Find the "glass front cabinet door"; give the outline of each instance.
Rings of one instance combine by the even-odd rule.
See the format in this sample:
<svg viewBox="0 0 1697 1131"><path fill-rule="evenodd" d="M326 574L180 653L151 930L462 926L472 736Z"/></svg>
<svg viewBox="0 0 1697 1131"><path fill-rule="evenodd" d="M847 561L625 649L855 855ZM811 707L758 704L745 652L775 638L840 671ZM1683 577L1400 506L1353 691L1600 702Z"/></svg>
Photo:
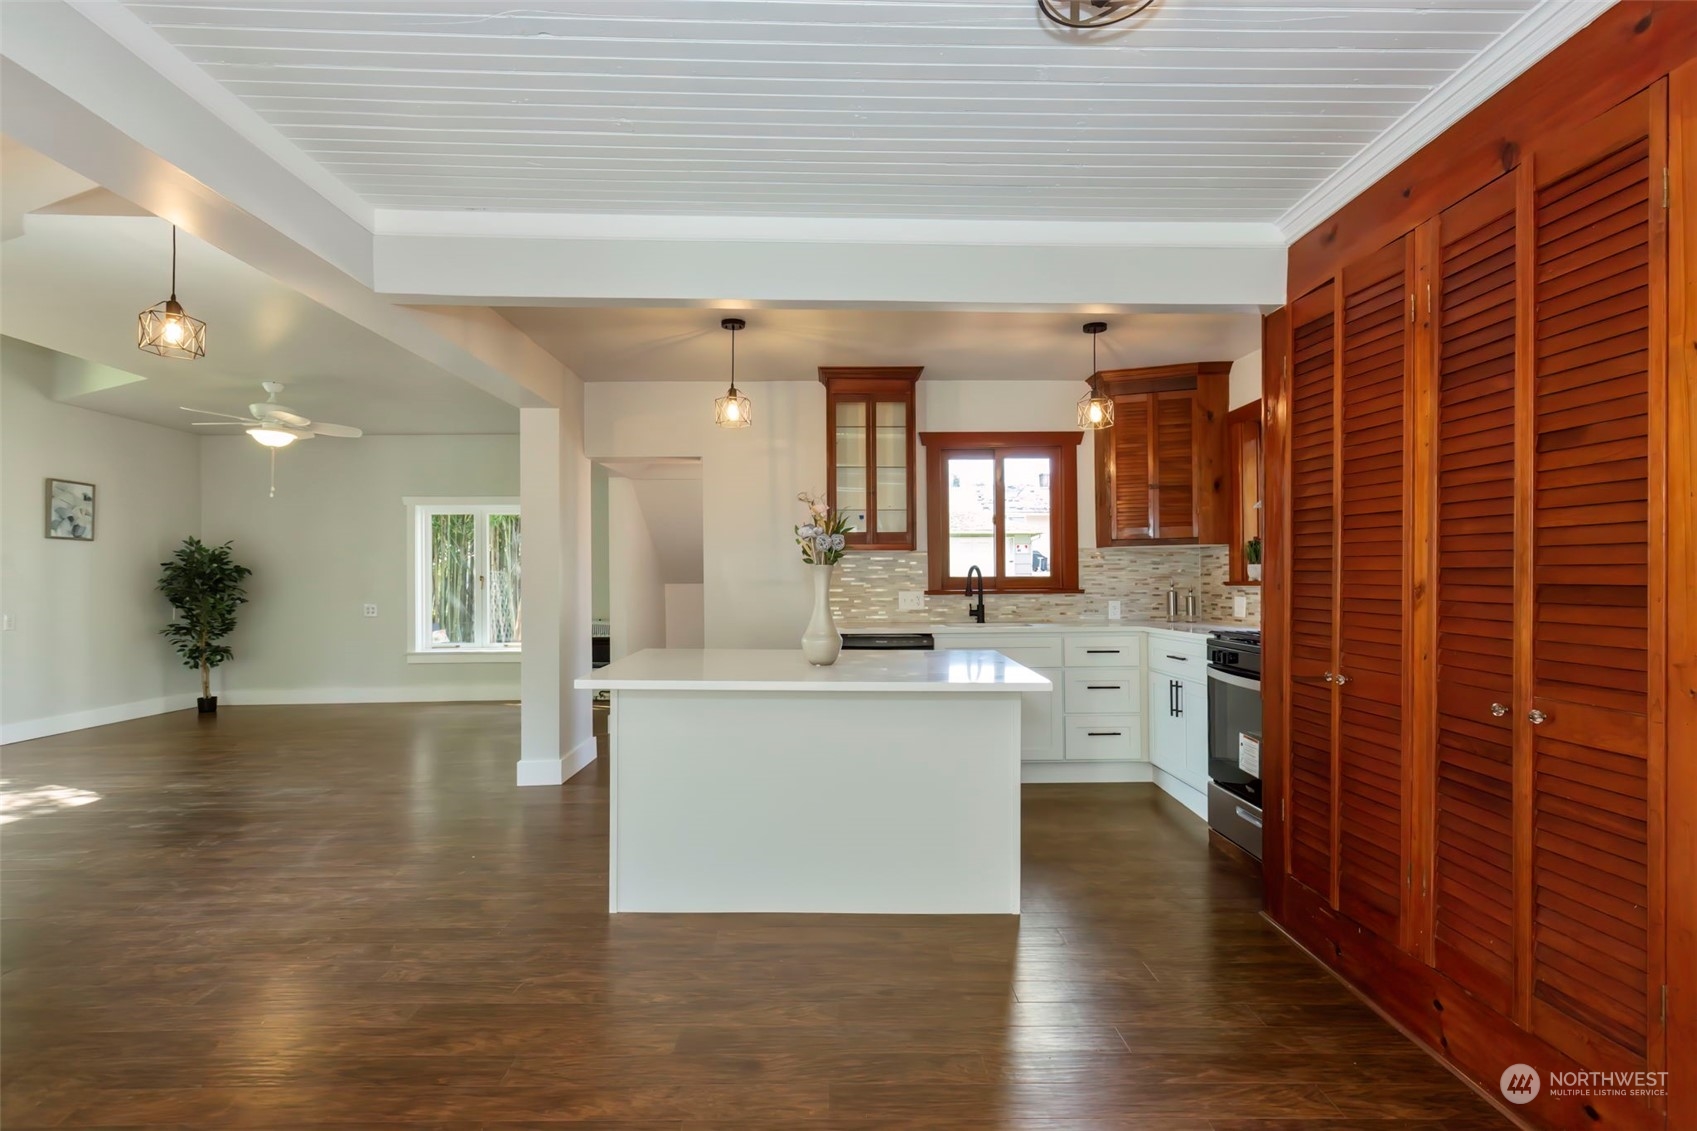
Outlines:
<svg viewBox="0 0 1697 1131"><path fill-rule="evenodd" d="M915 386L923 367L821 367L818 374L827 391L827 494L832 506L847 513L854 530L847 538L850 547L908 550L915 549Z"/></svg>

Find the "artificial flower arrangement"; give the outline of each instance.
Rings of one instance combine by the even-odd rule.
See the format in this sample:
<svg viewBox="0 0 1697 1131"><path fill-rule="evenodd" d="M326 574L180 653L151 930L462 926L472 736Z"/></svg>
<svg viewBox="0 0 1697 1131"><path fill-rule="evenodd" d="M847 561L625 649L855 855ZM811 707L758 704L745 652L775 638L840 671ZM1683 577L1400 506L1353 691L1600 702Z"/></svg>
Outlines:
<svg viewBox="0 0 1697 1131"><path fill-rule="evenodd" d="M796 543L801 547L802 560L809 565L833 565L840 561L845 551L847 533L853 529L845 514L832 509L824 502L804 492L796 497L807 507L808 517L805 523L794 527Z"/></svg>

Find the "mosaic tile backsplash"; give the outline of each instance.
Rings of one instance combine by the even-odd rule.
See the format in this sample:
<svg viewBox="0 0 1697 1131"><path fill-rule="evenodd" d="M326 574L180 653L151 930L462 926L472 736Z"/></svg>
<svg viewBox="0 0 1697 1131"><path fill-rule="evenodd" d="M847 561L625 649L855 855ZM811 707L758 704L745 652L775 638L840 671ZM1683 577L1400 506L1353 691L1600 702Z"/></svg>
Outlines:
<svg viewBox="0 0 1697 1131"><path fill-rule="evenodd" d="M988 621L1047 622L1105 617L1109 599L1121 600L1123 620L1165 619L1167 588L1176 584L1182 594L1195 589L1199 598L1199 619L1206 622L1260 624L1259 587L1228 587L1229 559L1226 546L1084 548L1080 553L1080 586L1085 592L1078 595L986 595ZM958 621L966 618L965 596L927 596L925 611L897 611L899 591L924 591L927 583L926 553L857 552L846 555L834 574L831 595L835 616L848 625ZM1241 620L1233 616L1233 594L1245 594L1249 611Z"/></svg>

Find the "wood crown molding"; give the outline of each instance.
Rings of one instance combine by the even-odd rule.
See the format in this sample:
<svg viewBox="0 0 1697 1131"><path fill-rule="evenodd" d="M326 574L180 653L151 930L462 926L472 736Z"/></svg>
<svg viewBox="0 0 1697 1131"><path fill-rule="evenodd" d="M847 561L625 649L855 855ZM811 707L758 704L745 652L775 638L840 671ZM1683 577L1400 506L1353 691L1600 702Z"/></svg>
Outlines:
<svg viewBox="0 0 1697 1131"><path fill-rule="evenodd" d="M1608 9L1614 0L1544 0L1499 38L1428 93L1416 105L1280 216L1276 223L1290 243L1297 240L1415 154Z"/></svg>
<svg viewBox="0 0 1697 1131"><path fill-rule="evenodd" d="M818 371L819 382L828 386L839 381L904 381L910 383L917 382L923 372L924 366L901 366L879 367L857 366L819 366Z"/></svg>

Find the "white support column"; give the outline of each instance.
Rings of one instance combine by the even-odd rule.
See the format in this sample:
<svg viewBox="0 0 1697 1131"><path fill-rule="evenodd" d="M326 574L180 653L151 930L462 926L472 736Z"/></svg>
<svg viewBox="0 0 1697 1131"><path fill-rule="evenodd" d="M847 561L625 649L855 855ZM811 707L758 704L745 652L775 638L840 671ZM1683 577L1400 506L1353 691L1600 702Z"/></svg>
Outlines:
<svg viewBox="0 0 1697 1131"><path fill-rule="evenodd" d="M517 765L517 785L560 785L596 757L588 693L571 690L572 680L590 671L590 468L581 448L581 385L563 408L521 408L520 413L520 481L524 568L524 656L521 683L521 758Z"/></svg>
<svg viewBox="0 0 1697 1131"><path fill-rule="evenodd" d="M517 767L517 785L559 785L565 780L561 741L562 698L566 672L562 669L563 613L565 582L559 408L520 408L520 501L523 548L523 655L521 679L521 757Z"/></svg>

